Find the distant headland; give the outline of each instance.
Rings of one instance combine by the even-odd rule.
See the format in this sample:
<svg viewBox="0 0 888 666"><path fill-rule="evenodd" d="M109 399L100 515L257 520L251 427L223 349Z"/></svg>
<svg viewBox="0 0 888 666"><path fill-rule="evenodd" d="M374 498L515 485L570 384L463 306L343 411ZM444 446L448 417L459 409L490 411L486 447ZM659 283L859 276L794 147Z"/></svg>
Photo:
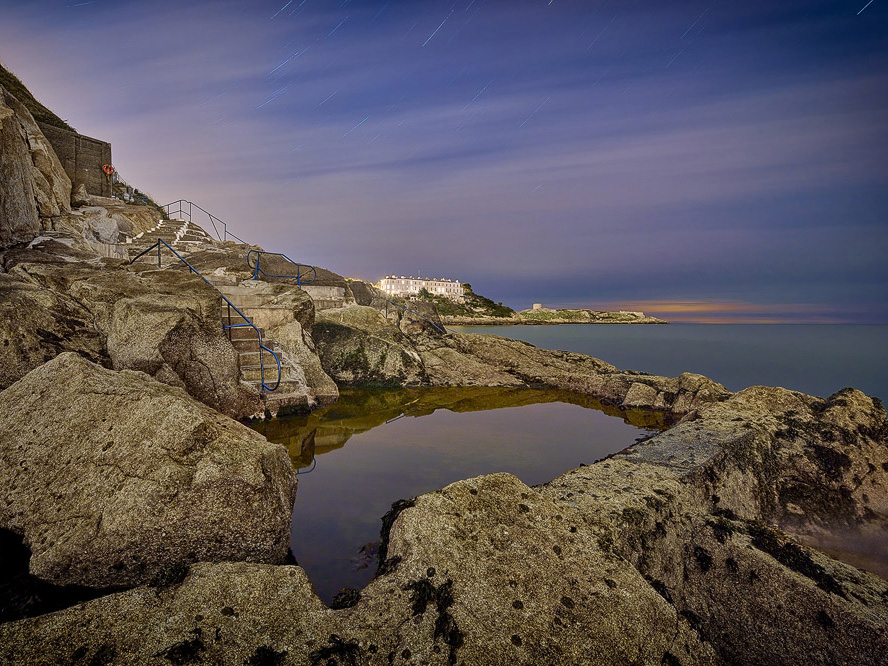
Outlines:
<svg viewBox="0 0 888 666"><path fill-rule="evenodd" d="M375 286L388 296L432 303L444 324L453 325L541 325L564 324L666 324L670 322L635 311L604 311L589 309L552 309L544 307L541 303L534 303L532 308L518 311L475 292L471 284L444 278L428 278L392 275L380 280Z"/></svg>

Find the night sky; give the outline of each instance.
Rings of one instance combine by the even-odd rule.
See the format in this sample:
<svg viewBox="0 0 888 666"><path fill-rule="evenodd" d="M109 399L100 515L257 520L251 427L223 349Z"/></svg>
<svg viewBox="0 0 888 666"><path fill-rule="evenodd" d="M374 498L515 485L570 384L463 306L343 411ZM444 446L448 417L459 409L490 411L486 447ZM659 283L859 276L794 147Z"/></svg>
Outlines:
<svg viewBox="0 0 888 666"><path fill-rule="evenodd" d="M134 1L0 2L0 61L19 76L39 99L83 133L112 142L115 165L123 177L161 202L190 198L225 220L237 235L302 261L374 282L388 273L456 278L472 283L476 291L512 306L640 308L676 321L888 322L888 1L771 0L597 1L540 0L208 2Z"/></svg>

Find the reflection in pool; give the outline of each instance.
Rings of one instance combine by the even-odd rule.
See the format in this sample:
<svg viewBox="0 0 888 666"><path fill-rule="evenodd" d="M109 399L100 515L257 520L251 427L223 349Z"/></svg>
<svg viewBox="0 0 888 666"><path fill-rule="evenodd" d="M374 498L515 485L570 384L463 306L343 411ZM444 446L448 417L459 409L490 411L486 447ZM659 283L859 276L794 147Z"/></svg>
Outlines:
<svg viewBox="0 0 888 666"><path fill-rule="evenodd" d="M510 472L529 485L543 483L582 463L589 463L631 445L641 434L638 429L664 427L663 414L637 411L625 412L602 405L590 397L563 391L475 387L343 390L338 403L310 414L252 424L271 441L286 445L300 475L291 533L291 546L298 563L306 569L320 597L328 602L343 587L363 588L373 577L380 520L394 501L431 491L455 481L491 472Z"/></svg>

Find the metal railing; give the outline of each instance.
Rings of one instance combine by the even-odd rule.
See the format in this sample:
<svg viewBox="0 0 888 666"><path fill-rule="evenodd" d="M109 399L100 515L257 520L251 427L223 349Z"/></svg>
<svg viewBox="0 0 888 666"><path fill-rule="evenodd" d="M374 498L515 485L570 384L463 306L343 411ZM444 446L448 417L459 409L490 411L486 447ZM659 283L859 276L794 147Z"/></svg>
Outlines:
<svg viewBox="0 0 888 666"><path fill-rule="evenodd" d="M301 468L296 468L296 474L298 475L311 473L316 467L317 458L313 457L311 462L309 466Z"/></svg>
<svg viewBox="0 0 888 666"><path fill-rule="evenodd" d="M388 315L388 303L403 310L419 317L427 321L437 330L441 333L446 335L446 330L427 317L403 305L389 299L385 299L386 303L386 318Z"/></svg>
<svg viewBox="0 0 888 666"><path fill-rule="evenodd" d="M194 222L193 218L196 210L199 218L201 213L205 214L217 237L223 242L228 240L233 239L241 243L246 244L244 240L227 230L227 224L200 206L190 201L181 199L162 206L162 208L169 218L176 216L180 219L186 219L189 223Z"/></svg>
<svg viewBox="0 0 888 666"><path fill-rule="evenodd" d="M256 250L249 250L247 257L247 263L249 268L253 270L253 279L258 280L260 274L265 277L288 278L296 278L298 286L313 283L317 276L316 268L312 266L299 264L282 253ZM261 255L272 255L281 257L296 267L296 275L283 274L281 275L273 274L269 274L260 268ZM311 279L303 279L302 268L311 270ZM251 256L255 255L255 262L251 264ZM307 270L304 275L309 275Z"/></svg>
<svg viewBox="0 0 888 666"><path fill-rule="evenodd" d="M261 386L265 391L273 392L279 387L282 375L282 368L280 360L275 352L262 344L262 338L261 331L251 322L249 318L245 315L223 294L219 292L222 298L226 302L229 309L228 324L223 324L223 330L228 331L234 328L241 328L250 327L255 331L258 339L259 348L260 378ZM162 246L166 246L175 256L206 283L215 289L217 288L163 239L158 238L157 242L139 254L130 261L130 265L143 256L157 248L157 255L158 267L162 267ZM273 356L277 365L277 379L273 387L266 384L264 372L263 349ZM245 322L240 324L231 324L231 313L232 308Z"/></svg>

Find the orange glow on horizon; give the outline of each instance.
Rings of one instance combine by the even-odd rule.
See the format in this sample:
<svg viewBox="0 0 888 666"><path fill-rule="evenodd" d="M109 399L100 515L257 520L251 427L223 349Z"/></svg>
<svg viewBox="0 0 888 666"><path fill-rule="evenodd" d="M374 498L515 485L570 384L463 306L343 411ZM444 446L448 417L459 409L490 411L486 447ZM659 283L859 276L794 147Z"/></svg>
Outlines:
<svg viewBox="0 0 888 666"><path fill-rule="evenodd" d="M603 310L615 310L642 311L646 314L679 323L724 324L788 324L795 323L818 324L830 324L847 322L854 320L822 304L760 304L734 301L672 300L653 300L606 302L583 306Z"/></svg>

